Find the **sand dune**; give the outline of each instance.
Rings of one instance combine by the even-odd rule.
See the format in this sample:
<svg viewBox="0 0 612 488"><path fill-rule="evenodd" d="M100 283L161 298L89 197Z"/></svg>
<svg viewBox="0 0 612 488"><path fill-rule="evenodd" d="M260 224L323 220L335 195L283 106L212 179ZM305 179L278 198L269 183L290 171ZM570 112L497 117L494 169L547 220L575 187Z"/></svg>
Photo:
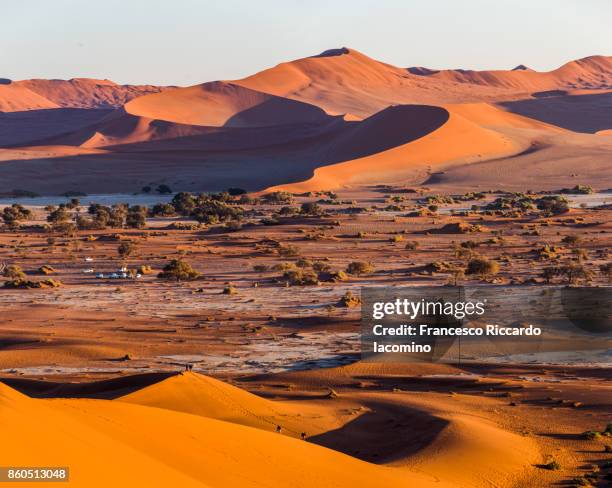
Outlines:
<svg viewBox="0 0 612 488"><path fill-rule="evenodd" d="M422 76L448 81L509 89L519 92L525 92L536 93L550 90L589 89L607 89L612 88L612 56L590 56L579 60L571 61L556 69L548 72L538 72L522 66L511 70L489 70L479 71L458 69L452 70L432 70L425 68L408 68L409 72Z"/></svg>
<svg viewBox="0 0 612 488"><path fill-rule="evenodd" d="M503 93L495 88L483 87L478 93L463 84L438 80L433 83L429 80L411 73L404 69L377 61L353 49L342 48L328 51L317 56L308 57L285 63L234 82L239 85L263 92L299 100L319 106L331 114L351 114L361 117L368 116L392 104L432 104L482 100L503 97Z"/></svg>
<svg viewBox="0 0 612 488"><path fill-rule="evenodd" d="M398 486L449 487L453 485L439 482L432 476L370 464L340 453L300 440L231 423L165 409L141 406L118 401L82 400L37 400L28 398L0 383L0 426L3 432L3 442L0 452L6 465L41 465L72 466L71 485L76 486L243 486L288 486L301 487L324 486L344 487L365 486ZM31 422L38 417L46 422ZM100 471L100 459L106 468Z"/></svg>
<svg viewBox="0 0 612 488"><path fill-rule="evenodd" d="M5 84L0 84L0 112L10 112L50 108L83 108L87 109L114 108L120 107L132 99L148 93L153 93L161 91L162 87L151 85L120 85L108 80L100 80L81 78L66 80L56 80L36 79L16 81Z"/></svg>
<svg viewBox="0 0 612 488"><path fill-rule="evenodd" d="M430 180L431 173L455 166L514 156L526 150L547 134L547 144L558 144L564 129L595 133L611 129L606 109L612 80L610 57L596 56L574 61L545 74L521 66L509 71L485 71L406 69L379 62L353 49L343 48L281 64L240 80L211 82L185 88L163 89L150 86L120 86L106 80L29 80L0 85L0 109L22 111L0 120L7 129L0 142L12 148L0 153L0 192L20 188L19 172L36 170L29 181L33 191L45 193L62 188L62 172L70 169L71 185L91 194L116 187L118 191L137 191L147 181L158 178L184 190L218 190L237 184L251 191L279 187L294 191L330 189L342 186L392 182L400 178L411 185ZM111 111L99 111L99 107L119 107ZM69 113L64 110L83 110L87 113ZM90 109L69 109L56 107L86 107ZM88 112L103 112L94 118ZM74 163L83 169L73 172ZM108 174L100 179L104 167Z"/></svg>
<svg viewBox="0 0 612 488"><path fill-rule="evenodd" d="M312 434L337 425L335 417L331 419L322 417L326 409L320 405L314 408L309 406L295 405L285 402L273 402L252 394L246 391L210 377L192 373L183 373L120 398L119 400L140 405L151 406L193 414L213 419L221 420L269 431L275 431L277 425L282 426L285 434L298 438L301 432L306 431Z"/></svg>
<svg viewBox="0 0 612 488"><path fill-rule="evenodd" d="M459 163L473 162L513 155L529 148L530 140L512 138L496 129L500 127L509 127L517 129L548 129L545 124L506 112L487 104L445 105L448 116L448 120L438 128L418 139L371 155L316 169L312 178L303 182L277 187L288 191L301 192L324 188L334 189L348 184L381 183L388 183L417 171L424 175L443 166Z"/></svg>
<svg viewBox="0 0 612 488"><path fill-rule="evenodd" d="M235 84L223 82L212 82L191 87L166 91L158 94L138 98L126 104L125 109L127 113L154 119L185 124L208 126L242 127L265 126L322 121L328 119L322 110L314 106L252 90Z"/></svg>
<svg viewBox="0 0 612 488"><path fill-rule="evenodd" d="M29 110L47 109L60 107L56 103L32 91L26 87L15 83L9 84L0 84L0 112L15 112Z"/></svg>

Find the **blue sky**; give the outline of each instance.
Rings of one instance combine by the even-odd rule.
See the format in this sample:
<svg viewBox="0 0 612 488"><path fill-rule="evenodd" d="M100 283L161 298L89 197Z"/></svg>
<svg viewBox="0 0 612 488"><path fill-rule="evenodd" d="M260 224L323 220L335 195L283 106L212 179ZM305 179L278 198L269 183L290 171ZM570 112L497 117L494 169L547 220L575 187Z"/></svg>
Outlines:
<svg viewBox="0 0 612 488"><path fill-rule="evenodd" d="M116 82L188 85L218 79L235 79L288 60L315 54L330 48L346 46L357 49L374 58L399 66L426 66L432 68L509 69L521 63L540 70L550 70L569 60L595 54L612 55L612 3L608 0L325 0L250 0L23 0L17 1L1 0L2 33L0 37L0 78L22 79L35 77L52 78L90 77L112 79Z"/></svg>

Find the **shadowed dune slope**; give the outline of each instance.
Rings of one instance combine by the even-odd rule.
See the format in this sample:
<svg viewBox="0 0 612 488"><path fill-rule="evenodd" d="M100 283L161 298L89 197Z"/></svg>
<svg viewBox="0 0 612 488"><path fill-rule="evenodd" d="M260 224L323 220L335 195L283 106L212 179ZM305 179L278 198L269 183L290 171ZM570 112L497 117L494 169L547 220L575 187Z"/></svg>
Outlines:
<svg viewBox="0 0 612 488"><path fill-rule="evenodd" d="M540 98L535 98L504 102L500 103L504 108L515 113L577 132L592 133L612 129L612 92L605 93L573 95L567 96L555 96Z"/></svg>
<svg viewBox="0 0 612 488"><path fill-rule="evenodd" d="M328 118L322 110L314 106L260 92L230 83L218 81L190 87L166 91L161 93L138 98L126 104L125 109L127 113L148 118L186 124L219 127L242 127L265 126L323 121Z"/></svg>
<svg viewBox="0 0 612 488"><path fill-rule="evenodd" d="M273 433L189 414L115 401L87 400L49 400L29 399L0 383L0 427L3 433L0 455L7 465L68 465L72 468L70 485L87 487L110 486L252 487L271 486L303 487L322 486L346 487L363 486L377 487L392 486L411 486L447 488L453 485L439 482L430 476L374 465L316 445ZM100 460L104 460L104 469L100 469ZM44 422L31 421L45 418Z"/></svg>

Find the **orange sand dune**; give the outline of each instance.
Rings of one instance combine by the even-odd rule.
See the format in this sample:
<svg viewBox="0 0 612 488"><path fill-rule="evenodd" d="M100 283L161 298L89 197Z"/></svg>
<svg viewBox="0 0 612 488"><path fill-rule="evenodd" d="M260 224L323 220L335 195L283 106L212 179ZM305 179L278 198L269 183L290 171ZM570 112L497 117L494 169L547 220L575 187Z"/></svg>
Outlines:
<svg viewBox="0 0 612 488"><path fill-rule="evenodd" d="M477 92L463 84L437 80L433 83L428 79L410 73L404 69L377 61L353 49L342 48L324 52L320 55L300 59L282 64L237 81L233 83L259 91L299 100L319 106L331 114L352 114L361 117L368 116L390 105L397 104L433 104L454 102L473 101L503 97L503 92L495 88L483 87Z"/></svg>
<svg viewBox="0 0 612 488"><path fill-rule="evenodd" d="M60 106L45 97L32 91L26 87L15 83L8 84L0 84L0 112L14 112L27 110L56 108Z"/></svg>
<svg viewBox="0 0 612 488"><path fill-rule="evenodd" d="M457 103L511 99L520 94L550 90L591 89L604 89L612 87L612 57L594 56L571 62L551 72L541 73L529 70L495 71L482 71L450 70L434 71L423 68L400 68L374 60L353 49L342 48L328 51L322 54L285 63L233 82L256 90L304 101L321 107L331 114L351 113L362 117L372 114L391 104L419 103L424 104Z"/></svg>
<svg viewBox="0 0 612 488"><path fill-rule="evenodd" d="M344 185L367 183L390 183L407 174L418 170L424 175L442 166L456 162L472 162L512 155L527 149L530 144L529 140L509 136L496 129L509 128L528 130L562 130L521 116L509 113L487 104L445 105L449 120L432 132L418 139L382 152L332 165L315 169L313 177L304 182L277 186L269 190L283 189L287 191L298 192L338 188Z"/></svg>
<svg viewBox="0 0 612 488"><path fill-rule="evenodd" d="M328 118L322 110L314 106L260 92L230 83L222 82L212 82L186 88L182 88L138 98L126 104L125 109L127 113L153 119L185 124L220 127L242 127L265 126L323 121Z"/></svg>
<svg viewBox="0 0 612 488"><path fill-rule="evenodd" d="M124 396L118 399L125 402L168 409L271 431L275 431L277 425L281 425L284 433L297 438L301 432L306 431L311 434L320 432L323 428L334 428L338 426L335 416L330 420L324 419L322 414L326 409L319 405L315 407L292 404L288 402L272 402L241 389L210 377L192 373L183 373Z"/></svg>
<svg viewBox="0 0 612 488"><path fill-rule="evenodd" d="M412 486L448 488L454 485L437 481L434 477L409 471L377 466L313 444L281 435L230 423L161 408L147 407L119 401L87 400L38 400L28 398L0 383L0 427L3 433L0 455L6 465L50 465L71 467L70 485L88 487L116 486L247 487L274 486L310 487L315 486L354 487Z"/></svg>
<svg viewBox="0 0 612 488"><path fill-rule="evenodd" d="M504 70L486 70L482 71L464 70L441 70L437 71L424 68L408 68L411 73L434 79L485 86L504 88L520 92L542 92L550 90L599 89L604 89L612 87L612 56L591 56L585 58L569 62L554 70L547 72L539 72L528 69L524 69Z"/></svg>
<svg viewBox="0 0 612 488"><path fill-rule="evenodd" d="M150 85L119 85L111 81L80 78L67 80L56 80L36 79L16 81L5 84L0 84L0 112L10 112L50 108L81 108L90 109L119 107L136 97L149 93L161 92L162 87Z"/></svg>

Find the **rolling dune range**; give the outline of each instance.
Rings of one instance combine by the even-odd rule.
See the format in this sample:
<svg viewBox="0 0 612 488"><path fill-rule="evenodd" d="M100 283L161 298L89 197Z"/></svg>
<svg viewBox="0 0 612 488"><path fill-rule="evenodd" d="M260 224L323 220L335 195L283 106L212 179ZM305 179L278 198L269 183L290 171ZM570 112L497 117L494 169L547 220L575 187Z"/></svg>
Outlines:
<svg viewBox="0 0 612 488"><path fill-rule="evenodd" d="M528 149L555 146L572 160L576 152L593 160L578 176L583 184L605 185L611 175L607 158L602 158L610 146L606 131L611 130L612 62L610 57L594 56L570 62L551 72L537 72L522 66L506 71L432 70L424 68L400 68L379 62L353 49L343 48L278 65L240 80L210 82L185 88L117 85L106 80L29 80L0 84L0 193L20 188L48 195L72 190L93 193L135 192L148 183L166 183L178 190L223 190L234 180L249 191L279 186L286 189L327 189L401 181L412 184L427 181L431 173L453 168L468 168L472 186L480 187L479 174L487 175L508 157L524 181L545 172L541 188L551 189L572 175L554 169L556 162L543 153L535 166L525 155ZM500 187L521 187L524 183L503 172L498 174ZM473 163L485 164L487 171L474 172L469 170Z"/></svg>

